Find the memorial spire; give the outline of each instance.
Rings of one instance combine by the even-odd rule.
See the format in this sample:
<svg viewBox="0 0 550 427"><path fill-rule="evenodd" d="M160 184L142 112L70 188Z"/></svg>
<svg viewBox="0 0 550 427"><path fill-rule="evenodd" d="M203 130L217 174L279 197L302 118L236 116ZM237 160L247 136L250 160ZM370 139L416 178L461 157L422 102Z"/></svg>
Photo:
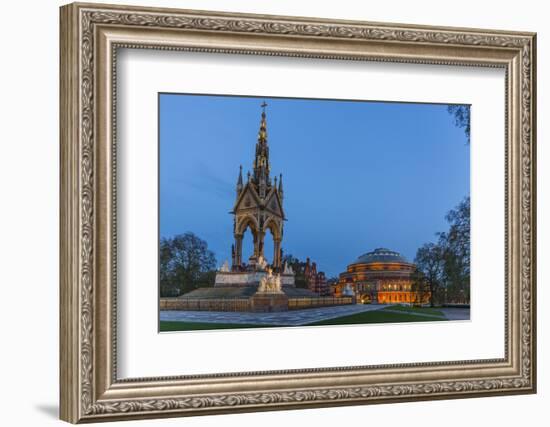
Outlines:
<svg viewBox="0 0 550 427"><path fill-rule="evenodd" d="M261 105L262 111L261 115L260 128L258 134L253 171L254 182L260 187L268 185L270 169L267 130L266 111L267 103L264 101Z"/></svg>
<svg viewBox="0 0 550 427"><path fill-rule="evenodd" d="M238 194L242 191L243 187L242 167L242 165L240 165L239 172L236 189L237 189L237 194Z"/></svg>

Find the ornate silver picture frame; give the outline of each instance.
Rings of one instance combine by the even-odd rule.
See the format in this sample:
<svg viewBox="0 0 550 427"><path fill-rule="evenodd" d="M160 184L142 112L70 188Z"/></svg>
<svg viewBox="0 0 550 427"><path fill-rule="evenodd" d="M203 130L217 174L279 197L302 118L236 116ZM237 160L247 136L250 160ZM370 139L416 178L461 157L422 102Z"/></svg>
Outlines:
<svg viewBox="0 0 550 427"><path fill-rule="evenodd" d="M536 140L536 35L531 33L346 21L76 3L61 7L60 120L61 149L60 290L60 418L71 423L334 406L529 393L536 392L536 172L535 168ZM307 58L457 66L497 67L503 69L506 75L502 96L505 100L505 211L504 292L504 358L334 367L162 377L121 379L117 374L117 263L116 202L117 50L124 48Z"/></svg>

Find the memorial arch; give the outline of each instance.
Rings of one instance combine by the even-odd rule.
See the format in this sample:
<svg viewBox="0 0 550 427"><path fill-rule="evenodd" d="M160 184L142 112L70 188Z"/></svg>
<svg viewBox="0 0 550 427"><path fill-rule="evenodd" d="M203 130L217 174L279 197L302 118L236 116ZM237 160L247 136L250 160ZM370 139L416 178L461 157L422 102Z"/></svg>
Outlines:
<svg viewBox="0 0 550 427"><path fill-rule="evenodd" d="M267 135L267 127L265 107L264 103L255 151L252 172L248 172L246 182L243 178L242 167L240 167L236 189L236 200L232 212L234 216L234 243L232 251L232 270L238 270L244 268L248 265L254 265L260 258L264 258L265 241L266 233L271 232L273 239L273 255L272 266L274 270L279 271L282 267L282 240L285 217L283 207L283 191L282 174L272 179L270 173L269 150ZM253 235L254 247L252 256L247 260L243 260L242 253L243 235L249 227Z"/></svg>

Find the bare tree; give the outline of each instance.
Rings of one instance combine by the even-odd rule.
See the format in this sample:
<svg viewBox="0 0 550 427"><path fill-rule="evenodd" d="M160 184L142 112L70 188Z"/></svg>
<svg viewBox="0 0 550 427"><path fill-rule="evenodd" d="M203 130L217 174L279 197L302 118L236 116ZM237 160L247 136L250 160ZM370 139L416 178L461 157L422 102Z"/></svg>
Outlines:
<svg viewBox="0 0 550 427"><path fill-rule="evenodd" d="M427 243L418 249L415 259L419 275L417 282L425 281L431 293L431 305L435 301L441 303L453 302L462 303L468 303L470 296L470 198L466 197L457 207L448 212L445 218L449 224L449 231L437 233L438 239L437 243ZM444 295L440 294L444 291Z"/></svg>
<svg viewBox="0 0 550 427"><path fill-rule="evenodd" d="M171 238L162 238L160 244L160 278L161 296L174 296L172 295L188 292L201 286L209 286L213 285L216 260L213 252L209 250L206 242L192 233L188 233L177 235Z"/></svg>
<svg viewBox="0 0 550 427"><path fill-rule="evenodd" d="M439 233L439 244L443 248L444 264L444 275L449 298L452 302L465 303L469 302L470 292L470 198L466 197L456 208L452 210L445 216L449 224L449 230L445 233Z"/></svg>
<svg viewBox="0 0 550 427"><path fill-rule="evenodd" d="M441 303L441 298L440 291L443 286L444 260L443 249L439 244L431 243L427 243L418 249L415 259L415 263L417 268L416 276L414 277L413 284L417 287L427 287L430 295L430 304L433 308L436 302Z"/></svg>

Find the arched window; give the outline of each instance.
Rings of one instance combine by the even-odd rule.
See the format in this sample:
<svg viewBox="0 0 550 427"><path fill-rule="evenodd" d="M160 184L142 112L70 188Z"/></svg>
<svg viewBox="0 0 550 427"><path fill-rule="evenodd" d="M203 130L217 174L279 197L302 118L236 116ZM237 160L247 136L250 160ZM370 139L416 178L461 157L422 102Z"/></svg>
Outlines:
<svg viewBox="0 0 550 427"><path fill-rule="evenodd" d="M247 227L243 235L242 246L242 261L244 264L248 264L249 258L253 255L254 251L254 239L253 234L250 227Z"/></svg>
<svg viewBox="0 0 550 427"><path fill-rule="evenodd" d="M273 235L270 229L269 229L265 232L264 241L264 256L268 264L273 264L274 258L274 244Z"/></svg>

